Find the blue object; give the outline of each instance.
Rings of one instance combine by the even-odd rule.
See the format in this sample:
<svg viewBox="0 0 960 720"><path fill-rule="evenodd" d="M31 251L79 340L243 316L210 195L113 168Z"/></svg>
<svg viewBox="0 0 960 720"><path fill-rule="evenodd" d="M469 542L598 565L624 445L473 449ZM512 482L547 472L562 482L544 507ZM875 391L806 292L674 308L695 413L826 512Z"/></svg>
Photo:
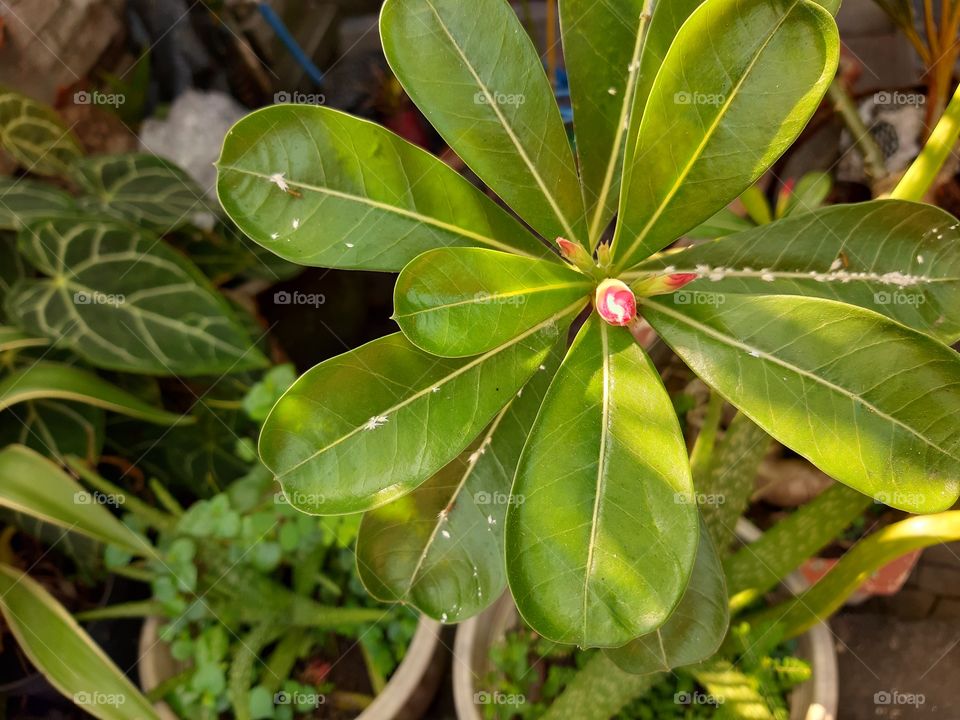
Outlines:
<svg viewBox="0 0 960 720"><path fill-rule="evenodd" d="M294 58L307 74L316 86L323 85L324 75L302 49L279 16L267 2L258 2L258 8L265 21L272 29Z"/></svg>

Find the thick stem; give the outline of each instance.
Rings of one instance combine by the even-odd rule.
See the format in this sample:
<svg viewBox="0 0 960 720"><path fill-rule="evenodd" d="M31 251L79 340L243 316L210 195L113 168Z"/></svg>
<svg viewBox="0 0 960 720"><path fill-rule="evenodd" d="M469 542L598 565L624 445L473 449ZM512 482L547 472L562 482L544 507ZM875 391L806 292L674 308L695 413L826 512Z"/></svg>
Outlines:
<svg viewBox="0 0 960 720"><path fill-rule="evenodd" d="M829 96L840 116L854 140L855 145L863 158L865 171L872 181L882 180L887 174L884 154L860 116L855 103L838 78L833 80L829 89Z"/></svg>
<svg viewBox="0 0 960 720"><path fill-rule="evenodd" d="M950 103L918 157L890 195L893 199L921 201L932 185L960 136L960 88L959 86Z"/></svg>
<svg viewBox="0 0 960 720"><path fill-rule="evenodd" d="M642 696L662 678L663 674L633 675L621 670L601 652L597 652L577 674L564 691L543 716L541 720L567 720L572 717L581 720L608 720L633 700Z"/></svg>

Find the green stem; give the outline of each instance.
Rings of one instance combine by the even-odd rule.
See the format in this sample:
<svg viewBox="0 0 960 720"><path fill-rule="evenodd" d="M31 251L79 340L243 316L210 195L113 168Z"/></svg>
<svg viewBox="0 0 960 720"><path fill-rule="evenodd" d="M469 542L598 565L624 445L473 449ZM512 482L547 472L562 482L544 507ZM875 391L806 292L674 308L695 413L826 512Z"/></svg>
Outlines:
<svg viewBox="0 0 960 720"><path fill-rule="evenodd" d="M960 87L959 85L953 97L919 156L913 163L890 195L892 199L921 201L932 185L960 136Z"/></svg>
<svg viewBox="0 0 960 720"><path fill-rule="evenodd" d="M119 576L128 578L139 582L150 583L156 578L156 573L145 569L132 566L111 568L112 573Z"/></svg>
<svg viewBox="0 0 960 720"><path fill-rule="evenodd" d="M163 484L155 479L150 479L149 484L151 489L157 497L157 501L172 515L178 517L184 514L184 509L167 489L163 485Z"/></svg>
<svg viewBox="0 0 960 720"><path fill-rule="evenodd" d="M74 617L79 622L128 618L143 618L161 615L163 611L162 604L152 601L135 601L76 613Z"/></svg>
<svg viewBox="0 0 960 720"><path fill-rule="evenodd" d="M157 510L130 493L108 481L92 470L81 459L71 456L66 459L68 466L88 484L95 489L107 495L123 497L123 508L153 527L159 529L169 528L173 521L172 517L162 512Z"/></svg>
<svg viewBox="0 0 960 720"><path fill-rule="evenodd" d="M724 400L717 392L709 390L709 397L702 425L694 445L690 458L691 470L695 488L700 488L706 475L709 470L716 442L717 433L722 416Z"/></svg>
<svg viewBox="0 0 960 720"><path fill-rule="evenodd" d="M633 675L621 670L601 652L597 652L577 674L564 691L543 716L541 720L566 720L570 718L581 720L608 720L632 701L648 692L662 678L663 674Z"/></svg>
<svg viewBox="0 0 960 720"><path fill-rule="evenodd" d="M828 94L834 106L853 138L855 144L863 158L865 171L873 181L881 180L888 174L886 169L885 156L861 118L855 103L838 78L833 80L829 88Z"/></svg>

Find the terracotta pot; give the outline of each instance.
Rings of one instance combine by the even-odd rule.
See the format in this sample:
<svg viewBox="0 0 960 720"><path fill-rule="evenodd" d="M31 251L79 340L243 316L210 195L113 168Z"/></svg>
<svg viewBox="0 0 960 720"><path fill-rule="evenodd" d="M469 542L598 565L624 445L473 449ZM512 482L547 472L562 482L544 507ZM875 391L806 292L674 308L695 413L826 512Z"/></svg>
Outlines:
<svg viewBox="0 0 960 720"><path fill-rule="evenodd" d="M416 720L421 717L432 701L442 679L445 667L442 657L440 637L441 625L435 621L421 617L407 653L384 689L355 720ZM158 618L148 618L144 624L140 637L138 674L141 687L148 692L180 671L181 666L171 655L167 644L159 640L159 628L164 621ZM179 720L166 703L161 702L154 705L161 720Z"/></svg>
<svg viewBox="0 0 960 720"><path fill-rule="evenodd" d="M503 638L507 632L519 626L520 618L510 594L506 593L497 602L480 615L463 623L458 627L453 655L461 660L453 665L453 687L458 720L483 720L474 699L476 691L475 680L486 676L491 669L489 654L491 646ZM797 655L811 664L813 671L811 680L797 687L790 695L791 720L836 720L838 700L838 676L836 651L829 628L822 622L799 638ZM747 542L753 542L760 534L759 529L742 519L737 527L738 535ZM794 574L785 578L784 585L795 594L803 591L808 585L800 575Z"/></svg>

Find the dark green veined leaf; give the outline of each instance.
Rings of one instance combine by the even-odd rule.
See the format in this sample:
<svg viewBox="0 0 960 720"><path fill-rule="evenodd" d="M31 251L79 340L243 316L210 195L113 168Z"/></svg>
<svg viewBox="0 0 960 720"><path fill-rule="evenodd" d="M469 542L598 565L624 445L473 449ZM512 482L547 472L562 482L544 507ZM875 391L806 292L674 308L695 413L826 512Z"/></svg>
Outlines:
<svg viewBox="0 0 960 720"><path fill-rule="evenodd" d="M28 335L15 328L6 326L0 326L0 352L32 347L42 347L48 345L49 341L44 338L39 338Z"/></svg>
<svg viewBox="0 0 960 720"><path fill-rule="evenodd" d="M646 674L658 672L668 672L674 668L698 663L712 656L719 648L726 634L729 622L729 608L724 572L716 549L707 530L701 525L699 546L690 581L677 608L663 626L651 633L638 638L623 647L604 651L622 670L635 674Z"/></svg>
<svg viewBox="0 0 960 720"><path fill-rule="evenodd" d="M720 305L679 306L667 296L642 300L642 313L661 336L696 373L775 438L811 461L828 475L891 506L913 512L934 512L952 505L960 494L960 434L955 422L960 394L960 356L927 336L864 309L827 300L789 296L759 297L728 295Z"/></svg>
<svg viewBox="0 0 960 720"><path fill-rule="evenodd" d="M34 451L20 445L12 445L0 451L0 506L28 515L58 526L67 531L79 533L99 542L111 544L139 555L153 556L153 550L148 543L118 520L105 505L52 462ZM123 498L109 498L121 506Z"/></svg>
<svg viewBox="0 0 960 720"><path fill-rule="evenodd" d="M93 464L99 459L104 443L105 414L103 410L94 406L48 399L23 402L11 407L0 415L0 448L13 443L24 445L49 457L59 460L71 455L81 457Z"/></svg>
<svg viewBox="0 0 960 720"><path fill-rule="evenodd" d="M575 242L586 243L583 200L573 156L558 108L537 51L507 0L477 0L469 4L456 0L425 0L421 2L386 0L381 16L381 34L386 58L404 89L446 141L477 175L538 232L550 241L561 236Z"/></svg>
<svg viewBox="0 0 960 720"><path fill-rule="evenodd" d="M25 276L24 264L16 248L16 236L12 233L0 231L0 301L8 293L10 288ZM0 318L6 317L1 306L0 308Z"/></svg>
<svg viewBox="0 0 960 720"><path fill-rule="evenodd" d="M835 21L822 7L806 0L707 0L684 22L652 86L633 154L626 161L633 167L622 192L618 227L613 246L617 269L629 268L716 213L752 184L793 142L814 112L832 80L837 65L839 45Z"/></svg>
<svg viewBox="0 0 960 720"><path fill-rule="evenodd" d="M190 262L151 235L125 225L63 218L43 221L22 230L19 240L22 255L50 279L21 281L10 292L6 302L7 313L26 331L50 338L99 367L130 372L163 375L194 375L236 372L262 366L267 362L238 323L229 305Z"/></svg>
<svg viewBox="0 0 960 720"><path fill-rule="evenodd" d="M423 251L442 246L485 246L537 257L548 255L548 249L476 187L438 159L379 126L328 108L284 105L265 108L245 117L228 133L218 165L218 195L230 218L251 238L284 259L304 265L397 271Z"/></svg>
<svg viewBox="0 0 960 720"><path fill-rule="evenodd" d="M364 515L357 542L358 569L361 580L372 595L385 602L407 602L433 618L446 622L459 622L482 611L500 596L506 584L503 544L503 527L515 471L524 443L561 356L561 342L541 368L466 452L409 494Z"/></svg>
<svg viewBox="0 0 960 720"><path fill-rule="evenodd" d="M689 578L697 548L698 520L687 456L675 411L653 365L626 330L611 328L594 315L580 332L551 385L521 457L512 493L518 500L508 508L506 527L507 572L512 593L523 618L540 634L553 641L583 646L618 647L664 624L680 600Z"/></svg>
<svg viewBox="0 0 960 720"><path fill-rule="evenodd" d="M587 299L595 286L592 280L566 266L482 249L453 248L430 251L418 257L401 272L396 283L394 319L411 343L430 353L445 357L465 357L485 352L506 342L538 323L569 306L579 298Z"/></svg>
<svg viewBox="0 0 960 720"><path fill-rule="evenodd" d="M84 403L160 425L173 425L188 421L181 416L155 407L85 370L64 364L46 362L37 362L23 369L7 375L0 380L0 411L15 404L38 399L56 399Z"/></svg>
<svg viewBox="0 0 960 720"><path fill-rule="evenodd" d="M80 157L82 152L73 133L63 123L52 109L16 92L0 86L0 149L7 151L22 167L33 174L68 177L72 166Z"/></svg>
<svg viewBox="0 0 960 720"><path fill-rule="evenodd" d="M565 64L569 80L577 148L591 242L594 246L616 213L622 168L624 141L635 89L643 41L641 16L648 2L639 0L560 0L560 11Z"/></svg>
<svg viewBox="0 0 960 720"><path fill-rule="evenodd" d="M260 440L261 459L278 477L291 504L304 511L322 515L358 512L377 507L408 493L456 457L536 371L583 303L579 302L500 347L473 358L456 360L439 358L418 350L398 332L318 365L301 377L276 405L264 425Z"/></svg>
<svg viewBox="0 0 960 720"><path fill-rule="evenodd" d="M86 210L104 213L163 234L192 221L194 215L209 209L202 189L182 170L163 158L146 154L128 154L87 157L76 164L75 177L81 188L90 195L81 202Z"/></svg>
<svg viewBox="0 0 960 720"><path fill-rule="evenodd" d="M75 200L65 192L53 185L22 179L0 179L0 230L17 230L24 225L39 218L49 217L64 213L76 212L77 206Z"/></svg>
<svg viewBox="0 0 960 720"><path fill-rule="evenodd" d="M18 569L0 563L0 609L8 627L33 664L61 694L74 702L84 711L101 720L160 720L151 704L65 610L40 584Z"/></svg>
<svg viewBox="0 0 960 720"><path fill-rule="evenodd" d="M948 213L928 205L892 200L880 200L862 204L835 206L781 220L776 223L676 253L667 253L642 264L637 271L672 268L677 272L699 272L707 277L687 286L681 300L696 302L727 293L817 296L868 308L951 343L960 338L960 224Z"/></svg>

